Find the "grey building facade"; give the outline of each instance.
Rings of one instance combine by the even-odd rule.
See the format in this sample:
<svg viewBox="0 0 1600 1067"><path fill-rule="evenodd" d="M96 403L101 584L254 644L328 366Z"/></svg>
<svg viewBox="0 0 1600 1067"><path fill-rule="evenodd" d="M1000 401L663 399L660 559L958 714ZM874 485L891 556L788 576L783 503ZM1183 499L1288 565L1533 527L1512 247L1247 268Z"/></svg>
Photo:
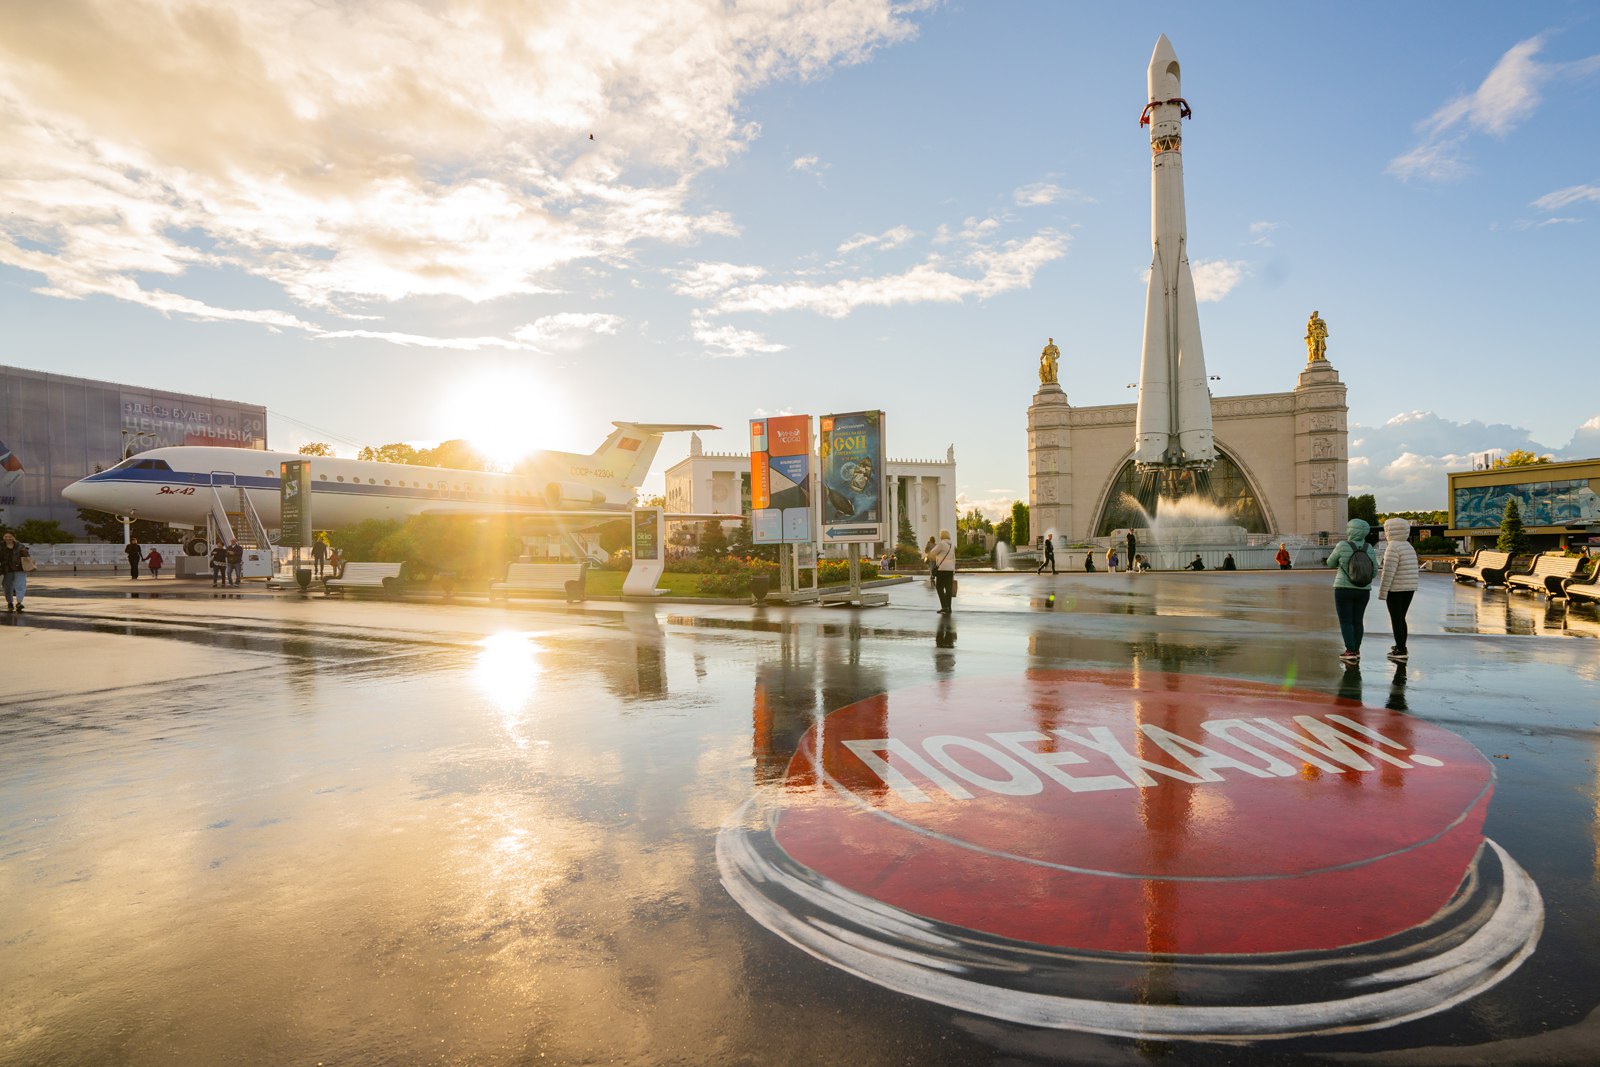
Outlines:
<svg viewBox="0 0 1600 1067"><path fill-rule="evenodd" d="M153 448L188 444L263 449L267 448L267 412L263 406L148 388L0 366L0 520L14 526L31 519L54 520L76 535L82 534L76 508L61 497L63 488L98 469L110 467L125 456Z"/></svg>

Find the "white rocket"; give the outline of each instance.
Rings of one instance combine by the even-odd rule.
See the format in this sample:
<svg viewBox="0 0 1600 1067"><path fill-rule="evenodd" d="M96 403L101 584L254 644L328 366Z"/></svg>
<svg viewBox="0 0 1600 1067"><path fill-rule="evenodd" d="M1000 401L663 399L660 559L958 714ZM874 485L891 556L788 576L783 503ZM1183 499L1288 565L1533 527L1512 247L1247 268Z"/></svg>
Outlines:
<svg viewBox="0 0 1600 1067"><path fill-rule="evenodd" d="M1153 258L1148 286L1134 458L1140 468L1209 467L1215 458L1210 398L1200 334L1194 285L1187 254L1180 118L1190 117L1190 108L1180 95L1180 67L1169 39L1163 34L1156 44L1148 70L1149 101L1140 122L1149 125L1152 156L1152 226Z"/></svg>

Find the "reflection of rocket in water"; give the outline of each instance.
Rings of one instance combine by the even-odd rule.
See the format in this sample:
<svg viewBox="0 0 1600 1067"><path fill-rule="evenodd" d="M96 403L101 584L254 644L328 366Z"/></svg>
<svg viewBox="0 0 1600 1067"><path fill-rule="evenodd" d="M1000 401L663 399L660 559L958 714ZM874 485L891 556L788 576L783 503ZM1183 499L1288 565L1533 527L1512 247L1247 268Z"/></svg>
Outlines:
<svg viewBox="0 0 1600 1067"><path fill-rule="evenodd" d="M1209 466L1215 458L1209 390L1200 336L1195 289L1188 258L1183 182L1180 119L1189 116L1190 108L1180 95L1180 67L1167 36L1160 36L1148 67L1149 100L1140 123L1149 125L1152 156L1152 227L1153 257L1148 288L1137 415L1135 459L1141 467Z"/></svg>

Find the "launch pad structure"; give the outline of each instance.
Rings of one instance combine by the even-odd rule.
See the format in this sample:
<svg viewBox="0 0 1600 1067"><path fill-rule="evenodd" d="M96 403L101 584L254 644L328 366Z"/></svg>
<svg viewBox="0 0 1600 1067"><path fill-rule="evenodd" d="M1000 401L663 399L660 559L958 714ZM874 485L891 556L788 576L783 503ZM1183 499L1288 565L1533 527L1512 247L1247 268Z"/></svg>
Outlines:
<svg viewBox="0 0 1600 1067"><path fill-rule="evenodd" d="M1348 490L1348 409L1345 386L1326 357L1326 324L1313 311L1307 334L1308 358L1292 391L1217 399L1210 392L1187 242L1181 124L1193 111L1181 94L1181 68L1171 42L1162 34L1147 67L1148 100L1139 122L1150 129L1152 262L1148 284L1137 404L1072 408L1059 379L1059 351L1051 339L1040 359L1040 386L1028 410L1030 528L1040 538L1052 532L1060 545L1109 539L1116 530L1147 527L1166 501L1197 500L1214 504L1216 526L1241 528L1250 540L1319 538L1343 528Z"/></svg>

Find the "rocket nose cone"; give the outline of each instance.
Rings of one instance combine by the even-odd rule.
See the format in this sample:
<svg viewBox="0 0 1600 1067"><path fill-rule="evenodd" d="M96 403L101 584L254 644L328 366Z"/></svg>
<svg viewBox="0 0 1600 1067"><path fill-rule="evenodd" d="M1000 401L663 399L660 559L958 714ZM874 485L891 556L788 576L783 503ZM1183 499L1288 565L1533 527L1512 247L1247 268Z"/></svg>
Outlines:
<svg viewBox="0 0 1600 1067"><path fill-rule="evenodd" d="M1150 100L1167 99L1179 95L1179 84L1180 68L1173 46L1164 33L1159 36L1147 71Z"/></svg>

